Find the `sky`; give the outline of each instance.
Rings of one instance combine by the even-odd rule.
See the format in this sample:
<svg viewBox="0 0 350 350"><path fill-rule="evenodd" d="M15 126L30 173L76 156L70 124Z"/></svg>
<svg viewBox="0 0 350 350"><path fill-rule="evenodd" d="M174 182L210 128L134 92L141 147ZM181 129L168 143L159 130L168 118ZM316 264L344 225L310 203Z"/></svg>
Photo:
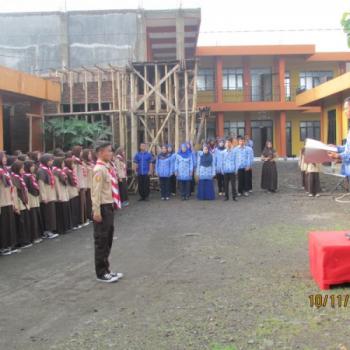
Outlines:
<svg viewBox="0 0 350 350"><path fill-rule="evenodd" d="M9 1L1 0L0 5L0 12L47 11L81 10L114 9L135 9L139 8L150 9L185 8L201 8L201 25L198 45L253 45L276 44L315 44L317 51L350 51L347 45L346 35L341 29L340 21L343 12L350 12L350 0L225 0L77 0L13 0Z"/></svg>

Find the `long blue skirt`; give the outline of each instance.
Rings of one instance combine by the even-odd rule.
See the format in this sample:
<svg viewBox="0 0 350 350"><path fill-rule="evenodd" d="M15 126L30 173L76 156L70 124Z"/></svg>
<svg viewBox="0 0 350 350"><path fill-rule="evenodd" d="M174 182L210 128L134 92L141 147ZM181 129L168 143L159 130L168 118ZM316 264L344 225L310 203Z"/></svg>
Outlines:
<svg viewBox="0 0 350 350"><path fill-rule="evenodd" d="M197 198L200 200L214 200L215 198L214 184L213 180L199 180L198 187Z"/></svg>

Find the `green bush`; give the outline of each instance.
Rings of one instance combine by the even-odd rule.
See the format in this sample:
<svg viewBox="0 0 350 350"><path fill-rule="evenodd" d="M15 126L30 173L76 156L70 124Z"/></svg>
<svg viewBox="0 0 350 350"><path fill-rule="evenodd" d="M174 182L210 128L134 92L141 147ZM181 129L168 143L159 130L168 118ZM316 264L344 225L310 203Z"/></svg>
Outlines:
<svg viewBox="0 0 350 350"><path fill-rule="evenodd" d="M106 123L102 121L98 121L91 123L85 120L72 117L67 119L63 118L54 118L46 120L44 124L46 142L50 142L52 149L59 147L66 150L74 145L81 145L84 147L88 147L92 146L97 142L101 140L109 140L112 134L110 126L106 125Z"/></svg>

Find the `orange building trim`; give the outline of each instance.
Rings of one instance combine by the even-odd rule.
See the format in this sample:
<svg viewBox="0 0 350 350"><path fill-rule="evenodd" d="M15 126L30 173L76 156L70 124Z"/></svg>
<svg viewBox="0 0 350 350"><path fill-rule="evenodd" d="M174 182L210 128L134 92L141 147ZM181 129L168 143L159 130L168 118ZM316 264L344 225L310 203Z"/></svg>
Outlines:
<svg viewBox="0 0 350 350"><path fill-rule="evenodd" d="M342 62L340 61L346 62L350 61L350 52L318 52L307 58L307 61L312 62Z"/></svg>
<svg viewBox="0 0 350 350"><path fill-rule="evenodd" d="M284 55L315 55L315 45L255 45L253 46L205 46L197 47L196 52L197 56L259 56Z"/></svg>

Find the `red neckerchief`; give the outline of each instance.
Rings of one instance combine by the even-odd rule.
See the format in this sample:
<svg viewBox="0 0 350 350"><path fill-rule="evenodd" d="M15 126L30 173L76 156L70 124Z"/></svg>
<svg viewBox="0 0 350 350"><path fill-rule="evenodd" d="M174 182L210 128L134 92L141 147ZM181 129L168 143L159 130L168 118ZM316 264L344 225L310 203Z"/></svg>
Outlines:
<svg viewBox="0 0 350 350"><path fill-rule="evenodd" d="M6 183L7 187L13 187L13 185L10 174L7 169L6 167L4 168L0 168L0 175L5 177Z"/></svg>
<svg viewBox="0 0 350 350"><path fill-rule="evenodd" d="M79 158L73 155L73 157L72 157L74 161L80 165L82 165L82 160Z"/></svg>
<svg viewBox="0 0 350 350"><path fill-rule="evenodd" d="M36 190L39 190L39 186L36 178L34 174L30 173L26 173L23 175L29 178L30 178L31 183Z"/></svg>
<svg viewBox="0 0 350 350"><path fill-rule="evenodd" d="M21 187L21 188L24 192L24 200L21 199L25 205L28 204L28 189L26 184L22 176L19 175L13 172L12 171L12 176L19 180Z"/></svg>
<svg viewBox="0 0 350 350"><path fill-rule="evenodd" d="M51 187L54 187L55 183L55 181L54 176L51 169L46 166L42 164L40 164L40 168L44 170L49 176L49 183Z"/></svg>
<svg viewBox="0 0 350 350"><path fill-rule="evenodd" d="M111 177L112 189L112 195L114 204L114 208L121 209L121 200L119 190L117 174L116 173L114 164L111 162L108 164L101 161L97 161L95 165L100 165L106 167Z"/></svg>
<svg viewBox="0 0 350 350"><path fill-rule="evenodd" d="M61 168L57 168L59 167L54 166L52 170L54 171L52 172L56 172L60 174L65 180L67 179L67 175L63 169Z"/></svg>
<svg viewBox="0 0 350 350"><path fill-rule="evenodd" d="M73 186L76 187L78 183L78 180L76 175L74 171L67 167L64 167L63 171L68 175L69 174L73 180Z"/></svg>

